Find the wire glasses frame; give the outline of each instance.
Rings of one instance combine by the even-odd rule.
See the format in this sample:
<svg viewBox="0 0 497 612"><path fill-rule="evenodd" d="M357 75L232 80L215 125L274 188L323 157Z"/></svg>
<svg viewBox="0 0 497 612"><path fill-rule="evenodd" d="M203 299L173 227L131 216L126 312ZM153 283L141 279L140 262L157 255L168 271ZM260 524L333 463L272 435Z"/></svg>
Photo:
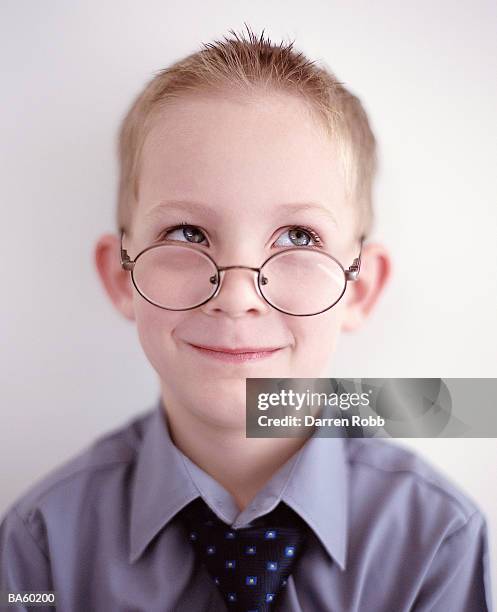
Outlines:
<svg viewBox="0 0 497 612"><path fill-rule="evenodd" d="M120 228L120 262L123 269L131 272L132 282L139 294L147 301L153 305L166 310L179 311L191 310L200 307L218 295L222 284L221 272L232 269L247 269L257 273L256 289L260 297L273 308L285 314L292 316L314 316L327 311L337 304L343 296L346 290L348 282L357 280L361 266L361 259L363 243L365 239L364 235L360 237L360 248L358 257L354 259L352 265L345 269L337 259L327 252L319 251L319 253L328 257L343 271L345 281L342 292L332 304L318 312L303 314L290 313L274 305L264 294L260 287L266 284L267 280L261 272L265 265L272 259L290 251L303 251L302 247L291 247L287 249L283 249L270 256L258 267L252 267L240 265L225 266L219 267L212 257L203 251L200 251L201 255L206 257L217 271L217 275L209 278L213 285L217 285L213 293L202 302L188 308L171 308L160 305L150 300L141 290L135 280L134 271L135 265L140 256L152 249L162 247L179 246L166 244L162 241L156 242L140 251L134 260L130 259L126 249L123 249L123 239L125 232L124 228ZM185 244L180 246L199 253L198 250Z"/></svg>

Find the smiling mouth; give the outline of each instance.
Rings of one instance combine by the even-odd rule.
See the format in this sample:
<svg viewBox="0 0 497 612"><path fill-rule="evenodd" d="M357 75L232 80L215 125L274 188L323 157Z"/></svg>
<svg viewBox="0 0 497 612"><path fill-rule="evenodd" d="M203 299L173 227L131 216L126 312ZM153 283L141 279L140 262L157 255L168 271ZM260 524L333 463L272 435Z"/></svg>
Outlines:
<svg viewBox="0 0 497 612"><path fill-rule="evenodd" d="M285 347L239 347L235 348L212 346L196 345L189 343L191 347L201 354L205 356L230 362L239 362L250 361L267 358L281 351Z"/></svg>

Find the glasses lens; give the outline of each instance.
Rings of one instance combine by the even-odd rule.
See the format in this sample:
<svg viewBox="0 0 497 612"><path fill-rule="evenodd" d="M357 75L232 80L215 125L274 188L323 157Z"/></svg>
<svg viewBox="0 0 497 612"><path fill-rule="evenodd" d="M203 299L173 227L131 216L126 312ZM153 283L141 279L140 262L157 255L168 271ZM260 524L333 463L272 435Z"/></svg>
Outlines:
<svg viewBox="0 0 497 612"><path fill-rule="evenodd" d="M216 291L218 280L218 274L216 268L209 258L197 250L186 247L171 245L162 245L151 248L140 255L136 260L133 272L134 281L141 294L154 304L165 308L178 310L192 308L205 302Z"/></svg>
<svg viewBox="0 0 497 612"><path fill-rule="evenodd" d="M260 288L265 298L275 307L289 314L298 315L304 315L317 314L329 308L337 302L343 294L346 284L345 274L341 266L328 255L315 251L301 249L285 251L271 258L261 269Z"/></svg>

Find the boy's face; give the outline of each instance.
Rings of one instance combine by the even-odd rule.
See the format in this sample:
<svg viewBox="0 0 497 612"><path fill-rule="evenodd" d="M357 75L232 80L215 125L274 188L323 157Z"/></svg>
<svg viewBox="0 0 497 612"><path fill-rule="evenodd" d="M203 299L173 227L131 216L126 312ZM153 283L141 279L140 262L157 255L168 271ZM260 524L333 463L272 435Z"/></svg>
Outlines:
<svg viewBox="0 0 497 612"><path fill-rule="evenodd" d="M184 221L198 228L196 248L204 250L221 266L236 265L259 267L266 258L281 249L296 246L288 230L293 226L311 227L319 236L324 250L336 257L346 269L357 255L359 246L355 230L355 211L346 201L344 178L336 146L326 135L322 126L307 115L302 101L286 95L266 94L253 101L215 97L183 98L168 108L149 134L143 147L139 203L135 211L132 236L126 236L124 246L132 259L166 230ZM239 269L225 272L219 295L202 306L189 311L173 312L155 307L130 288L130 313L135 318L141 343L150 362L160 376L165 403L173 410L189 410L190 414L218 426L242 427L245 419L245 377L325 377L348 306L352 282L339 304L317 316L300 317L283 314L269 306L257 293L254 286L254 272ZM241 362L226 362L197 351L192 345L229 347L281 347L269 357ZM174 201L202 203L207 212L190 212L186 206L180 210L160 203ZM313 203L319 208L290 213L284 204ZM181 231L175 230L171 238L190 244Z"/></svg>

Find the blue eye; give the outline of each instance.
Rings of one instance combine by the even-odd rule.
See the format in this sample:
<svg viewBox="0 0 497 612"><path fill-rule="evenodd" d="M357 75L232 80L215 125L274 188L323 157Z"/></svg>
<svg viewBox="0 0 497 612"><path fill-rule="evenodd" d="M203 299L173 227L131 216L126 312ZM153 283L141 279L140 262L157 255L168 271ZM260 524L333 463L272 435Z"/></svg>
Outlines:
<svg viewBox="0 0 497 612"><path fill-rule="evenodd" d="M286 233L289 237L290 242L285 244L278 243L279 239L274 244L277 246L284 246L288 247L297 246L319 246L320 240L313 230L307 229L300 227L294 227L286 230L282 235L283 237Z"/></svg>
<svg viewBox="0 0 497 612"><path fill-rule="evenodd" d="M183 238L188 242L197 244L201 244L205 237L204 233L198 227L193 225L188 225L182 222L182 224L170 229L166 231L162 234L162 239L166 238L179 241ZM170 238L172 237L169 235L177 233L179 237Z"/></svg>
<svg viewBox="0 0 497 612"><path fill-rule="evenodd" d="M321 247L321 238L310 228L299 226L295 226L284 230L273 246L288 247ZM204 232L198 226L192 225L182 222L182 223L167 230L162 233L159 238L161 240L166 240L185 241L194 244L199 244L208 245ZM285 242L280 242L286 234L288 236Z"/></svg>

